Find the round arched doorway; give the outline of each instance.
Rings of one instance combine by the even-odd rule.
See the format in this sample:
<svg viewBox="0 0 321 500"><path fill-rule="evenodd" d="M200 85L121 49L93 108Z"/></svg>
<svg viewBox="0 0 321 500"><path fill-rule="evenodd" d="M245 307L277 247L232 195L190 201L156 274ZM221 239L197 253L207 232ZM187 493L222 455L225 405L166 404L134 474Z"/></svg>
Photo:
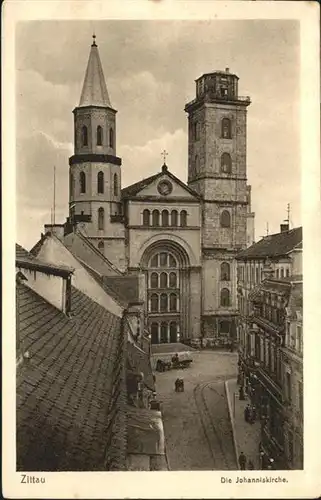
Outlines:
<svg viewBox="0 0 321 500"><path fill-rule="evenodd" d="M162 241L152 245L145 251L141 263L141 268L145 274L146 286L146 314L151 337L152 344L167 343L175 343L180 341L182 337L187 336L188 323L189 271L189 261L188 256L184 249L175 243Z"/></svg>

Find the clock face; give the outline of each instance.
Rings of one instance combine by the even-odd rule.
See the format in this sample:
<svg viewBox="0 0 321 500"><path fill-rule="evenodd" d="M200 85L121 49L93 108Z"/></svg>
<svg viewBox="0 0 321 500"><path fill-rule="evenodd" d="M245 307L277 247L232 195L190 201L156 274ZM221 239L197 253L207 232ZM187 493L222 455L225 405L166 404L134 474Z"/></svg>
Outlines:
<svg viewBox="0 0 321 500"><path fill-rule="evenodd" d="M167 195L171 193L173 188L172 189L172 184L168 181L164 180L166 181L161 181L158 185L158 190L161 195Z"/></svg>

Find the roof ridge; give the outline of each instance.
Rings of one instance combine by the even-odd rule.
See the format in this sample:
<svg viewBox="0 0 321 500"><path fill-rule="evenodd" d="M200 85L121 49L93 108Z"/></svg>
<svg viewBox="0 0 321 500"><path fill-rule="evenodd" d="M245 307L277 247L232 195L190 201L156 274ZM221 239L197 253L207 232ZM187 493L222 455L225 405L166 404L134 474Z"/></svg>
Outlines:
<svg viewBox="0 0 321 500"><path fill-rule="evenodd" d="M85 241L88 246L95 251L96 254L105 261L112 267L112 269L116 271L120 276L125 275L125 273L123 272L113 263L104 255L93 245L85 234L78 228L76 228L76 234L81 237L82 240Z"/></svg>

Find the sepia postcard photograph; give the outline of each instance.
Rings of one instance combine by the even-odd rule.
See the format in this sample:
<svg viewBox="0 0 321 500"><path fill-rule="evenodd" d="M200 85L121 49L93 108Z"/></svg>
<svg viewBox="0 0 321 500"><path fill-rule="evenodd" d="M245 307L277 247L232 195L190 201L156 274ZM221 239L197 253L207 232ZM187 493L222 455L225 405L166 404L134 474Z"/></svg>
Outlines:
<svg viewBox="0 0 321 500"><path fill-rule="evenodd" d="M321 494L318 438L320 415L320 342L318 335L321 293L319 288L321 231L320 214L320 96L319 13L317 2L213 1L34 2L10 1L3 5L3 214L4 296L3 361L3 496L10 498L311 498Z"/></svg>

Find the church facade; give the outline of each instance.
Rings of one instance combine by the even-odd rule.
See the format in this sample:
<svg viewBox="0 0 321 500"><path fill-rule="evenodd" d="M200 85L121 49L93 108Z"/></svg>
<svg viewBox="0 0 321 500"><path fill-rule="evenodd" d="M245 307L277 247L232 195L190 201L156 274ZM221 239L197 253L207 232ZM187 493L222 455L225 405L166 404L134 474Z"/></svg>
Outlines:
<svg viewBox="0 0 321 500"><path fill-rule="evenodd" d="M65 236L76 228L123 273L143 275L141 295L145 297L145 318L153 343L186 341L197 345L203 339L236 337L237 305L236 254L254 242L254 215L251 211L250 188L247 184L246 169L246 115L250 99L238 96L238 77L227 70L205 74L196 80L196 97L184 107L188 117L188 183L184 183L173 174L165 163L154 175L122 189L121 172L126 167L116 153L116 110L112 107L103 73L97 45L94 40L91 49L79 105L74 110L74 154L69 160L69 181L70 185L69 216L64 228Z"/></svg>

